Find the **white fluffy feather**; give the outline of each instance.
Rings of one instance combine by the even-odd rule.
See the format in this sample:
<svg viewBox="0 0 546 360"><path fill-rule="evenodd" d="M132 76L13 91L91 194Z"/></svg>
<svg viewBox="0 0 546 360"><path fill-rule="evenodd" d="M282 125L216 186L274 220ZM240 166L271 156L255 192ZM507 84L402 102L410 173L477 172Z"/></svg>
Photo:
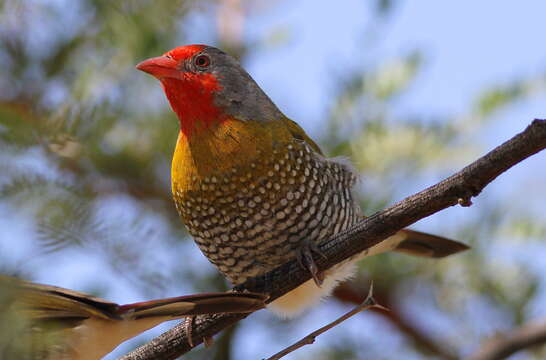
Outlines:
<svg viewBox="0 0 546 360"><path fill-rule="evenodd" d="M371 256L392 250L397 247L400 242L404 240L404 236L400 235L394 235L360 254L344 262L333 267L325 272L325 278L323 284L319 288L312 279L308 281L281 297L271 303L268 308L280 316L288 318L297 316L306 309L315 305L323 298L329 296L337 284L352 277L356 271L356 262L368 256Z"/></svg>

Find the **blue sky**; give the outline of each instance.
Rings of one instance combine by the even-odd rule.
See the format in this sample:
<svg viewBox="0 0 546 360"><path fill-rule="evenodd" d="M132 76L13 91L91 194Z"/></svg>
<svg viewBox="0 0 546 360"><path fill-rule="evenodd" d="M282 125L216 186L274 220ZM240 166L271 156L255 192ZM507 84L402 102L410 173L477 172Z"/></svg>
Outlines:
<svg viewBox="0 0 546 360"><path fill-rule="evenodd" d="M533 2L534 6L521 6L521 3L488 1L428 2L402 1L387 25L377 29L377 36L382 38L381 47L368 49L361 45L365 43L363 34L367 24L362 20L369 17L365 1L347 0L342 7L336 2L317 2L308 0L297 4L283 2L268 15L257 17L248 27L249 34L257 30L249 26L255 25L259 34L274 26L288 25L291 37L290 43L272 57L265 51L250 61L247 68L279 105L294 118L302 117L309 121L323 113L336 80L336 62L345 67L349 63L381 61L418 48L425 50L425 70L413 86L404 102L404 110L426 112L462 111L473 97L486 85L508 82L518 76L539 73L546 67L546 49L538 45L544 42L546 31L540 24L546 11L546 3ZM304 83L304 91L299 90ZM520 121L527 122L528 117Z"/></svg>

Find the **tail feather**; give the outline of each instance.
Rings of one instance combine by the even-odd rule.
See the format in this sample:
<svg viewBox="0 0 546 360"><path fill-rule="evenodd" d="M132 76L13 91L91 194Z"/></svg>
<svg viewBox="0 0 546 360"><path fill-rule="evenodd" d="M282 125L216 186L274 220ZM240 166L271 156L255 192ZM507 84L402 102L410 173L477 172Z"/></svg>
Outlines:
<svg viewBox="0 0 546 360"><path fill-rule="evenodd" d="M17 323L13 330L18 332L8 338L7 349L0 352L10 358L34 358L37 353L40 358L55 359L98 359L110 352L121 343L167 320L201 314L218 313L249 312L263 308L266 295L247 293L207 293L156 300L124 305L120 305L82 293L67 289L28 282L0 274L0 317L13 318ZM0 338L0 349L4 345Z"/></svg>
<svg viewBox="0 0 546 360"><path fill-rule="evenodd" d="M28 282L0 274L0 291L11 294L12 300L16 308L23 313L27 318L35 320L82 318L81 319L92 317L104 319L116 319L117 304L83 293L59 287Z"/></svg>
<svg viewBox="0 0 546 360"><path fill-rule="evenodd" d="M396 234L405 237L394 250L395 251L417 256L436 258L442 258L469 249L469 246L459 242L442 237L408 229L405 229Z"/></svg>
<svg viewBox="0 0 546 360"><path fill-rule="evenodd" d="M120 306L119 313L129 315L130 318L138 319L152 317L157 317L166 316L174 318L201 314L218 313L229 313L250 312L261 309L265 306L264 301L268 297L262 294L229 292L227 293L207 293L155 300L124 305Z"/></svg>
<svg viewBox="0 0 546 360"><path fill-rule="evenodd" d="M33 321L48 320L84 319L93 318L108 320L126 320L155 317L168 317L175 318L203 314L251 312L265 307L264 300L268 297L264 294L225 292L227 293L206 293L154 300L124 305L120 305L83 293L58 287L33 283L6 276L0 274L0 293L9 295L6 299L0 298L0 305L5 302L6 309L12 302L15 309L23 314L28 319ZM0 306L0 312L4 307Z"/></svg>

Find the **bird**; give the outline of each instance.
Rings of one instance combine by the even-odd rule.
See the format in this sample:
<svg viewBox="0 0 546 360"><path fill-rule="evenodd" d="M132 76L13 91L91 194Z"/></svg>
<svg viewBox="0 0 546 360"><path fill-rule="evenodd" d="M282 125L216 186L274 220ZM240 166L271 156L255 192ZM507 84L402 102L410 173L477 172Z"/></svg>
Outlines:
<svg viewBox="0 0 546 360"><path fill-rule="evenodd" d="M442 257L468 249L466 245L449 239L412 230L405 229L386 239L362 253L323 272L317 269L313 258L320 255L317 246L319 242L353 226L364 217L352 190L359 176L347 160L327 157L298 124L284 115L235 58L212 46L197 44L177 47L159 56L142 61L135 67L159 80L169 103L179 120L180 128L172 161L171 180L174 203L182 221L202 252L232 284L237 285L251 278L265 273L295 258L311 273L312 279L272 302L268 307L281 316L293 317L331 293L336 284L351 277L355 271L355 263L361 258L389 251L403 252L428 257Z"/></svg>
<svg viewBox="0 0 546 360"><path fill-rule="evenodd" d="M63 288L35 283L0 274L0 333L3 326L10 326L0 339L0 353L3 359L62 360L94 360L102 358L123 342L166 321L202 314L251 312L265 307L265 296L261 294L234 292L196 294L121 305L83 293Z"/></svg>

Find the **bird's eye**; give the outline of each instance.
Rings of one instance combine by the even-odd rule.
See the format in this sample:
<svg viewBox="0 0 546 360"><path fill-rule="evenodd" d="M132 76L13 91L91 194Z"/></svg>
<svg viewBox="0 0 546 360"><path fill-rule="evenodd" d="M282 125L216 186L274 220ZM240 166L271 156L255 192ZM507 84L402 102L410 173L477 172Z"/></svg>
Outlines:
<svg viewBox="0 0 546 360"><path fill-rule="evenodd" d="M203 54L198 56L194 59L194 64L198 67L202 69L207 68L210 64L210 58L206 55Z"/></svg>

